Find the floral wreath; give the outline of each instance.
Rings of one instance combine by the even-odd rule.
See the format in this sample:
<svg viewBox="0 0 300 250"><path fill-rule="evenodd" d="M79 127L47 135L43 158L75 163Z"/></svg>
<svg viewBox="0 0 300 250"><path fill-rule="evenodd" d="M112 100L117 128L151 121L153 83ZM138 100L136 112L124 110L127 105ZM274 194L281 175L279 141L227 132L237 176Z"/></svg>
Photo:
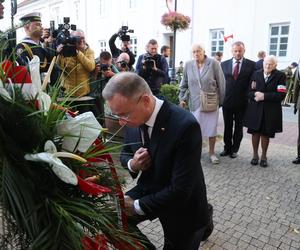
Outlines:
<svg viewBox="0 0 300 250"><path fill-rule="evenodd" d="M0 63L0 200L1 204L0 215L3 233L0 238L0 249L6 249L10 247L28 249L108 250L110 246L119 249L144 249L136 236L129 230L124 210L124 197L112 159L109 153L121 147L121 145L113 145L110 140L103 140L101 134L103 129L90 111L79 115L71 111L62 103L55 103L59 90L55 88L51 97L44 92L45 86L41 84L39 72L39 58L34 56L28 67L17 66L12 62L7 60Z"/></svg>

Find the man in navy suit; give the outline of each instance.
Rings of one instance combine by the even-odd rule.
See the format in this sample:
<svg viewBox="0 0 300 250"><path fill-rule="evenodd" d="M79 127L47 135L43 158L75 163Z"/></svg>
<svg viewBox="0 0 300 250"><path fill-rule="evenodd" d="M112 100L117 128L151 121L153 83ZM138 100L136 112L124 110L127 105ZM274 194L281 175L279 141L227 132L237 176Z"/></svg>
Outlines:
<svg viewBox="0 0 300 250"><path fill-rule="evenodd" d="M244 43L240 41L232 43L232 50L233 58L220 63L225 77L226 83L226 91L225 98L223 104L224 132L224 151L219 155L224 156L228 155L232 158L236 158L240 145L243 135L243 120L246 108L247 102L247 94L251 76L255 69L255 62L244 58L245 48ZM232 130L234 125L234 131Z"/></svg>
<svg viewBox="0 0 300 250"><path fill-rule="evenodd" d="M200 126L190 113L175 105L159 99L154 96L145 80L134 73L124 72L115 75L107 84L102 94L111 109L112 113L118 117L120 125L126 125L125 142L121 155L121 163L130 173L133 178L140 176L135 187L126 193L125 202L126 211L130 221L134 221L135 225L143 220L159 218L164 231L165 241L164 249L190 249L197 250L201 240L205 240L212 231L212 221L209 215L205 183L200 161L201 157L202 140ZM148 240L146 249L156 249Z"/></svg>

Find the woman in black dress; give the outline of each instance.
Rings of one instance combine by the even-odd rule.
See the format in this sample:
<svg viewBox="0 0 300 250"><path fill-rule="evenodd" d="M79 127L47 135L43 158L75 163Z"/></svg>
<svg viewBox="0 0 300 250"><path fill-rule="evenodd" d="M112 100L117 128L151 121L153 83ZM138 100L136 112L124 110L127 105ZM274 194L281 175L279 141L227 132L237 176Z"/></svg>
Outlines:
<svg viewBox="0 0 300 250"><path fill-rule="evenodd" d="M248 98L249 98L247 110L245 116L245 127L248 127L248 133L252 134L253 157L251 161L251 165L257 165L259 161L258 150L259 144L261 140L262 153L260 163L261 167L268 167L267 158L267 151L269 143L269 138L275 138L275 133L282 132L282 113L281 102L284 98L286 93L286 88L285 86L286 78L284 73L276 69L277 64L277 60L275 56L268 56L264 58L263 69L253 72Z"/></svg>

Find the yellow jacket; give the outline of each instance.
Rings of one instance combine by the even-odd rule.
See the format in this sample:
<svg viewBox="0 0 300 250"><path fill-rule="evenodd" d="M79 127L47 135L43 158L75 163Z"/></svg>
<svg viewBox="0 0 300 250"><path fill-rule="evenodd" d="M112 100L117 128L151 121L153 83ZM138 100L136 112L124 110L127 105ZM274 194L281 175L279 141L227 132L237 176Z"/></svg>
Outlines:
<svg viewBox="0 0 300 250"><path fill-rule="evenodd" d="M61 56L59 62L61 69L62 67L63 75L62 82L67 94L74 96L80 97L89 94L90 90L89 83L91 77L91 73L95 68L95 64L94 51L88 47L84 50L86 51L81 51L77 50L77 56L71 57L65 57Z"/></svg>

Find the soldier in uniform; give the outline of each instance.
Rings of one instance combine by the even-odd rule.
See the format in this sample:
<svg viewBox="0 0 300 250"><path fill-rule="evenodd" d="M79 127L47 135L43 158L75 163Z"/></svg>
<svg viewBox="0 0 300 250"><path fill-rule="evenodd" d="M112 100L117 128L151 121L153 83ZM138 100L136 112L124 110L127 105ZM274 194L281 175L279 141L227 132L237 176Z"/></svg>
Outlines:
<svg viewBox="0 0 300 250"><path fill-rule="evenodd" d="M294 84L293 95L294 109L294 113L295 115L298 111L298 131L297 150L297 157L296 159L292 161L294 164L300 164L300 111L299 113L300 107L300 71L299 66L300 62L299 60L298 66L295 72Z"/></svg>
<svg viewBox="0 0 300 250"><path fill-rule="evenodd" d="M43 32L40 13L35 12L26 15L20 18L20 21L24 24L24 28L26 33L26 37L18 44L16 48L17 58L17 62L22 66L26 66L33 57L33 55L37 55L40 59L40 73L47 72L51 59L49 54L41 42L41 39Z"/></svg>

